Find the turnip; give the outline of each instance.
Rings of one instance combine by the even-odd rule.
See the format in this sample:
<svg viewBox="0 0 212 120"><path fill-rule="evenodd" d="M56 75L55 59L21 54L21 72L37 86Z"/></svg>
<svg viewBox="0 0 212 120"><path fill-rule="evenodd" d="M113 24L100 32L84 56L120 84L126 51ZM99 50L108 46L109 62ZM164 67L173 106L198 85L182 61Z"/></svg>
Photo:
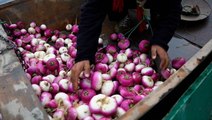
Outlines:
<svg viewBox="0 0 212 120"><path fill-rule="evenodd" d="M98 44L101 45L103 44L103 39L101 38L98 39Z"/></svg>
<svg viewBox="0 0 212 120"><path fill-rule="evenodd" d="M127 111L135 105L133 100L129 99L125 99L124 102L123 100L120 106L122 108L126 111Z"/></svg>
<svg viewBox="0 0 212 120"><path fill-rule="evenodd" d="M115 95L110 96L116 100L118 107L124 99L121 95L117 94L113 94Z"/></svg>
<svg viewBox="0 0 212 120"><path fill-rule="evenodd" d="M106 73L109 69L108 65L106 64L101 63L97 63L95 66L95 71L98 71L102 73Z"/></svg>
<svg viewBox="0 0 212 120"><path fill-rule="evenodd" d="M57 50L58 49L63 46L64 46L64 39L62 38L58 38L55 43L54 46Z"/></svg>
<svg viewBox="0 0 212 120"><path fill-rule="evenodd" d="M154 86L154 82L150 76L148 76L144 75L143 77L142 75L142 79L141 82L142 80L142 85L145 87L153 87Z"/></svg>
<svg viewBox="0 0 212 120"><path fill-rule="evenodd" d="M68 79L61 79L58 84L61 91L66 92L68 90L70 82Z"/></svg>
<svg viewBox="0 0 212 120"><path fill-rule="evenodd" d="M50 74L46 75L48 76L43 76L42 80L49 81L47 82L52 83L56 77L54 75Z"/></svg>
<svg viewBox="0 0 212 120"><path fill-rule="evenodd" d="M125 51L125 53L129 59L130 58L133 56L133 50L131 48L127 48Z"/></svg>
<svg viewBox="0 0 212 120"><path fill-rule="evenodd" d="M100 94L96 95L91 99L89 103L89 107L92 113L99 114L101 113L102 103L103 101L107 96L103 94Z"/></svg>
<svg viewBox="0 0 212 120"><path fill-rule="evenodd" d="M24 36L27 32L26 29L21 29L22 36L23 34Z"/></svg>
<svg viewBox="0 0 212 120"><path fill-rule="evenodd" d="M67 53L68 51L69 50L65 47L60 47L59 49L59 53L62 54L63 53Z"/></svg>
<svg viewBox="0 0 212 120"><path fill-rule="evenodd" d="M92 89L86 89L82 90L82 92L80 93L80 97L83 102L85 103L89 103L89 101L90 101L92 97L96 95L96 92Z"/></svg>
<svg viewBox="0 0 212 120"><path fill-rule="evenodd" d="M47 70L48 68L51 72L52 71L58 70L59 66L59 63L56 58L52 58L48 59L48 61L46 63Z"/></svg>
<svg viewBox="0 0 212 120"><path fill-rule="evenodd" d="M98 52L97 54L96 52L95 59L96 64L97 63L101 63L105 64L109 62L109 60L106 54Z"/></svg>
<svg viewBox="0 0 212 120"><path fill-rule="evenodd" d="M174 58L171 62L173 68L178 69L186 63L186 59L182 57L178 57Z"/></svg>
<svg viewBox="0 0 212 120"><path fill-rule="evenodd" d="M140 60L142 64L143 63L144 65L144 62L145 64L147 57L148 59L147 54L143 53L139 55Z"/></svg>
<svg viewBox="0 0 212 120"><path fill-rule="evenodd" d="M108 60L108 62L109 64L113 62L113 57L110 53L106 53Z"/></svg>
<svg viewBox="0 0 212 120"><path fill-rule="evenodd" d="M67 60L68 60L72 57L67 53L62 53L61 56L61 58L63 62L67 62Z"/></svg>
<svg viewBox="0 0 212 120"><path fill-rule="evenodd" d="M44 106L48 105L46 104L49 103L52 99L52 95L48 92L42 92L40 96L40 100L42 105Z"/></svg>
<svg viewBox="0 0 212 120"><path fill-rule="evenodd" d="M119 118L120 117L126 113L126 109L125 111L122 107L117 107L116 115L115 116Z"/></svg>
<svg viewBox="0 0 212 120"><path fill-rule="evenodd" d="M46 105L46 107L51 108L57 108L58 106L57 102L53 99L49 101Z"/></svg>
<svg viewBox="0 0 212 120"><path fill-rule="evenodd" d="M17 28L17 24L10 24L8 27L11 29L16 29Z"/></svg>
<svg viewBox="0 0 212 120"><path fill-rule="evenodd" d="M109 96L113 94L114 90L114 85L112 81L110 80L106 81L105 81L102 86L101 91L101 93L106 95Z"/></svg>
<svg viewBox="0 0 212 120"><path fill-rule="evenodd" d="M69 97L66 93L62 92L58 92L54 97L54 98L57 102L58 103L67 99L69 99Z"/></svg>
<svg viewBox="0 0 212 120"><path fill-rule="evenodd" d="M52 58L56 58L56 55L52 53L48 54L43 58L43 59L45 63L50 59Z"/></svg>
<svg viewBox="0 0 212 120"><path fill-rule="evenodd" d="M132 75L128 73L123 73L125 74L121 74L118 78L118 80L121 85L126 87L134 85L133 84L133 79Z"/></svg>
<svg viewBox="0 0 212 120"><path fill-rule="evenodd" d="M139 46L139 50L144 53L149 51L150 49L150 42L147 40L142 40L141 42L140 40Z"/></svg>
<svg viewBox="0 0 212 120"><path fill-rule="evenodd" d="M34 84L39 84L42 79L42 76L38 75L33 77L32 76L31 83Z"/></svg>
<svg viewBox="0 0 212 120"><path fill-rule="evenodd" d="M106 46L106 52L112 55L112 54L116 53L117 50L115 45L110 44Z"/></svg>
<svg viewBox="0 0 212 120"><path fill-rule="evenodd" d="M56 94L59 92L59 85L56 83L52 83L49 91L51 92L49 93Z"/></svg>
<svg viewBox="0 0 212 120"><path fill-rule="evenodd" d="M91 115L91 113L89 109L89 106L85 104L81 105L80 105L76 108L77 114L77 118L80 120L81 120Z"/></svg>
<svg viewBox="0 0 212 120"><path fill-rule="evenodd" d="M145 95L136 95L133 99L133 100L135 104L144 99L145 97Z"/></svg>
<svg viewBox="0 0 212 120"><path fill-rule="evenodd" d="M117 69L113 67L113 69L112 67L109 71L109 73L112 80L113 77L114 79L117 73Z"/></svg>
<svg viewBox="0 0 212 120"><path fill-rule="evenodd" d="M117 36L119 40L120 40L125 38L123 34L122 33L118 33Z"/></svg>
<svg viewBox="0 0 212 120"><path fill-rule="evenodd" d="M171 72L169 68L166 69L161 71L161 76L165 79L167 79L171 76Z"/></svg>
<svg viewBox="0 0 212 120"><path fill-rule="evenodd" d="M38 97L39 96L41 95L41 90L40 86L36 84L32 84L32 87Z"/></svg>
<svg viewBox="0 0 212 120"><path fill-rule="evenodd" d="M91 88L91 80L84 78L86 79L82 79L80 82L80 88L84 89Z"/></svg>
<svg viewBox="0 0 212 120"><path fill-rule="evenodd" d="M134 89L127 87L119 86L119 92L122 97L129 99L133 99L135 96L136 95L135 91L132 90Z"/></svg>
<svg viewBox="0 0 212 120"><path fill-rule="evenodd" d="M72 25L71 24L67 24L66 26L66 30L69 31L72 29Z"/></svg>
<svg viewBox="0 0 212 120"><path fill-rule="evenodd" d="M127 39L123 39L118 42L118 47L123 50L124 50L130 46L130 41Z"/></svg>
<svg viewBox="0 0 212 120"><path fill-rule="evenodd" d="M34 27L32 28L36 27L36 23L35 22L31 22L30 25L30 27Z"/></svg>
<svg viewBox="0 0 212 120"><path fill-rule="evenodd" d="M115 41L119 38L118 37L116 33L112 33L111 35L110 33L110 39L114 41Z"/></svg>
<svg viewBox="0 0 212 120"><path fill-rule="evenodd" d="M78 33L79 29L78 25L76 24L75 23L72 27L72 32L74 33Z"/></svg>
<svg viewBox="0 0 212 120"><path fill-rule="evenodd" d="M127 55L124 53L119 53L117 56L117 60L122 63L126 62L127 60Z"/></svg>
<svg viewBox="0 0 212 120"><path fill-rule="evenodd" d="M42 91L46 91L46 92L50 90L51 84L47 81L41 81L39 84L40 87Z"/></svg>
<svg viewBox="0 0 212 120"><path fill-rule="evenodd" d="M141 70L141 74L144 75L150 76L153 75L154 71L153 68L149 67L145 67Z"/></svg>
<svg viewBox="0 0 212 120"><path fill-rule="evenodd" d="M102 114L94 114L93 112L92 116L95 120L99 120L104 117Z"/></svg>
<svg viewBox="0 0 212 120"><path fill-rule="evenodd" d="M130 72L134 71L135 67L135 64L133 63L129 63L124 66L124 67L126 71Z"/></svg>
<svg viewBox="0 0 212 120"><path fill-rule="evenodd" d="M36 31L35 30L33 27L29 27L28 29L28 33L33 34L35 34Z"/></svg>
<svg viewBox="0 0 212 120"><path fill-rule="evenodd" d="M116 100L110 97L108 97L102 94L97 94L99 95L94 96L91 100L89 104L90 109L92 113L100 114L98 113L100 113L104 115L105 116L110 116L114 114L116 112L117 106Z"/></svg>
<svg viewBox="0 0 212 120"><path fill-rule="evenodd" d="M54 35L51 37L51 41L53 41L54 42L58 39L56 35Z"/></svg>
<svg viewBox="0 0 212 120"><path fill-rule="evenodd" d="M40 27L41 30L46 30L47 28L48 27L44 24L41 24Z"/></svg>
<svg viewBox="0 0 212 120"><path fill-rule="evenodd" d="M56 110L53 114L53 119L56 120L65 120L65 115L64 110L60 109L56 109Z"/></svg>
<svg viewBox="0 0 212 120"><path fill-rule="evenodd" d="M94 72L94 73L91 80L91 86L94 90L98 90L97 91L101 89L103 81L102 76L103 75L99 72Z"/></svg>
<svg viewBox="0 0 212 120"><path fill-rule="evenodd" d="M66 120L76 120L78 115L77 114L76 108L72 107L69 107L67 111L67 113Z"/></svg>
<svg viewBox="0 0 212 120"><path fill-rule="evenodd" d="M94 120L94 118L90 116L88 116L83 119L84 120Z"/></svg>

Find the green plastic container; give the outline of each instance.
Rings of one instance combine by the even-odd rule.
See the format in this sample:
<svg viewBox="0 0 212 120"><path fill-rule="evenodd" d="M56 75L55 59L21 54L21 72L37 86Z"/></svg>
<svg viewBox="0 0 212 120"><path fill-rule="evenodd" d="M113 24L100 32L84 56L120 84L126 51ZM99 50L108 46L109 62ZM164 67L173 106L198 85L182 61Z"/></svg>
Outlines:
<svg viewBox="0 0 212 120"><path fill-rule="evenodd" d="M163 119L164 120L212 120L212 63L207 66L207 67L200 75L195 81L186 91L180 98L170 111Z"/></svg>

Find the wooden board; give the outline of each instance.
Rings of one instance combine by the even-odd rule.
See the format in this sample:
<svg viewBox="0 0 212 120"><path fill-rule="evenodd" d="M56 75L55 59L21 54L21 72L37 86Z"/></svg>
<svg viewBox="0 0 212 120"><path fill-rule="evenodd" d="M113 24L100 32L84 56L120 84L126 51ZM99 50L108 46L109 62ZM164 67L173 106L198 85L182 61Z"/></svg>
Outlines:
<svg viewBox="0 0 212 120"><path fill-rule="evenodd" d="M55 29L65 29L65 25L69 23L75 24L75 19L79 17L80 11L80 7L82 3L83 0L16 0L14 1L0 6L0 13L1 19L4 19L5 21L14 23L18 21L24 21L28 27L29 23L33 21L37 23L39 25L44 23L45 24L50 28Z"/></svg>
<svg viewBox="0 0 212 120"><path fill-rule="evenodd" d="M1 55L0 53L0 113L2 114L3 120L48 120L48 117L41 104L34 92L33 90L30 82L23 70L21 65L14 51L15 50L10 50ZM4 48L7 44L1 40L0 41L0 49ZM3 29L1 25L0 26L0 34L5 36L6 38L6 34Z"/></svg>
<svg viewBox="0 0 212 120"><path fill-rule="evenodd" d="M38 118L33 118L34 113L38 116L46 119L46 115L36 96L34 94L32 90L31 85L25 75L14 52L12 50L3 56L0 55L0 111L3 115L6 120L33 120ZM64 0L66 1L58 0L17 0L13 2L4 6L0 6L0 16L8 21L8 18L10 18L11 22L16 22L20 20L25 21L27 24L33 21L37 22L38 24L45 23L49 27L53 29L64 29L65 24L74 22L77 15L79 15L79 9L81 4L83 0ZM161 100L163 97L169 93L169 89L173 89L193 70L203 61L201 61L203 56L207 56L211 51L211 40L208 44L189 60L183 68L181 69L161 86L158 90L154 92L143 101L139 103L122 117L121 116L120 120L131 120L138 119L142 116ZM109 21L106 19L103 25L103 29L102 33L111 33L113 30L114 23ZM20 109L11 109L15 107L8 108L11 106L15 106ZM0 43L0 48L4 47L4 44ZM196 53L196 47L194 51ZM32 118L28 118L28 116L32 117ZM202 39L197 39L200 41ZM182 50L182 46L180 49ZM170 80L173 79L174 81Z"/></svg>
<svg viewBox="0 0 212 120"><path fill-rule="evenodd" d="M85 0L15 0L15 1L2 5L0 5L0 18L4 20L8 23L15 23L18 21L24 21L28 28L30 22L35 21L38 25L45 24L50 28L53 29L65 30L65 25L69 23L74 24L77 17L77 21L79 22L80 8L82 4L83 4ZM111 22L108 18L106 18L104 23L103 24L102 33L111 33L114 31L113 27L115 24L115 22ZM107 35L108 34L104 35L107 36Z"/></svg>
<svg viewBox="0 0 212 120"><path fill-rule="evenodd" d="M196 68L198 67L198 65L205 61L205 58L210 55L212 54L212 39L201 49L192 57L174 74L169 78L156 90L151 93L142 101L138 103L128 111L128 112L118 119L119 120L136 120L138 119L146 113L158 103L166 96L178 85ZM210 59L211 61L211 58Z"/></svg>

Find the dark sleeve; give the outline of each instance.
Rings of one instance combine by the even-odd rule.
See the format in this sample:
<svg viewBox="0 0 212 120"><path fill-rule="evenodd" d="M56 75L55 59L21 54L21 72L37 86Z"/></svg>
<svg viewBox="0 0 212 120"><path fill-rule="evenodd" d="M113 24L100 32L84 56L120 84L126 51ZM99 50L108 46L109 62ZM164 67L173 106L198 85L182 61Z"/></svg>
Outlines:
<svg viewBox="0 0 212 120"><path fill-rule="evenodd" d="M168 42L170 41L174 34L180 22L180 17L182 8L181 4L181 0L157 0L158 3L154 4L152 7L151 11L153 28L153 36L150 42L151 42L152 45L157 44L155 45L159 45L162 47L166 50L168 50Z"/></svg>
<svg viewBox="0 0 212 120"><path fill-rule="evenodd" d="M89 60L91 64L94 63L95 58L95 54L97 50L98 43L98 39L101 32L102 26L102 24L105 18L107 11L107 0L87 0L85 4L82 6L81 11L79 27L79 32L77 36L77 55L75 61L76 62L78 62L84 60Z"/></svg>

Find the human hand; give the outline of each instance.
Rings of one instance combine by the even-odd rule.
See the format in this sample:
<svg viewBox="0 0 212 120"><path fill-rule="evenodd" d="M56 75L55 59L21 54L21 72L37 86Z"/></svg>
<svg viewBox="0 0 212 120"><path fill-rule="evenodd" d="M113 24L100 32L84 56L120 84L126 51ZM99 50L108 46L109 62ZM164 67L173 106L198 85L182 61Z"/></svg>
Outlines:
<svg viewBox="0 0 212 120"><path fill-rule="evenodd" d="M167 53L163 48L158 45L152 45L151 47L151 51L152 59L156 59L157 56L159 56L160 60L160 69L163 70L167 68L169 64L169 58Z"/></svg>
<svg viewBox="0 0 212 120"><path fill-rule="evenodd" d="M71 81L73 85L74 90L75 92L78 88L78 82L80 73L83 71L85 72L85 76L88 77L89 77L90 73L90 64L89 60L85 60L75 63L73 67L72 66Z"/></svg>

